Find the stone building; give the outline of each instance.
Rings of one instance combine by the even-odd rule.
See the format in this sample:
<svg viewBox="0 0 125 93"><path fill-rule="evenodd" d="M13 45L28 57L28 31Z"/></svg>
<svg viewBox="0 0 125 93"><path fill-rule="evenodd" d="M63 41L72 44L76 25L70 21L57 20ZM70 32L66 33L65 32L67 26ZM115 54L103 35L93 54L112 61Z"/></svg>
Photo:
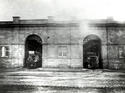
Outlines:
<svg viewBox="0 0 125 93"><path fill-rule="evenodd" d="M73 20L69 21L57 21L51 18L46 19L28 20L23 20L19 18L21 17L13 17L13 21L1 21L0 24L0 67L3 68L15 68L17 67L28 68L28 63L27 63L30 59L29 55L33 55L38 54L38 57L33 60L37 60L39 61L35 64L35 68L65 68L63 69L70 68L77 68L81 69L84 68L88 68L95 62L94 66L95 68L104 69L125 69L125 36L125 24L116 22L117 21L109 20L83 20L77 21ZM91 65L90 63L89 63L91 59L93 59Z"/></svg>

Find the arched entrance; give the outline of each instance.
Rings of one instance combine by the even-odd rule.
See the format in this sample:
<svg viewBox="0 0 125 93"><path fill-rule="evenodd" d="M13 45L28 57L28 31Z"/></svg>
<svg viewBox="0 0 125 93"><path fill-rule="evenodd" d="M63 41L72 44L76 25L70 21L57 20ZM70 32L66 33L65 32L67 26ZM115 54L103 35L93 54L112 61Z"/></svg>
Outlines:
<svg viewBox="0 0 125 93"><path fill-rule="evenodd" d="M42 67L42 41L40 37L36 35L31 35L27 37L25 43L25 56L24 67L29 68L35 68Z"/></svg>
<svg viewBox="0 0 125 93"><path fill-rule="evenodd" d="M101 51L101 41L99 37L95 35L91 34L93 35L89 35L84 39L83 44L83 67L86 68L96 68L94 69L99 68L103 68L102 58Z"/></svg>

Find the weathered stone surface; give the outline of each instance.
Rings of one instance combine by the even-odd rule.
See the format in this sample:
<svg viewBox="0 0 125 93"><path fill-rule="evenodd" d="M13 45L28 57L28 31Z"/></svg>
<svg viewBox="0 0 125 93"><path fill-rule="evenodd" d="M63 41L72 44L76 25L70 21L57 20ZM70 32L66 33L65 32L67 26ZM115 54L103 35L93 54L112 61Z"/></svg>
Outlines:
<svg viewBox="0 0 125 93"><path fill-rule="evenodd" d="M89 35L94 35L101 39L101 51L103 66L103 68L120 69L125 69L124 56L125 44L124 40L125 34L124 30L125 32L124 26L117 26L117 27L111 24L111 26L109 27L105 25L105 26L92 25L92 24L96 24L96 21L95 22L86 20L79 23L77 21L76 23L72 22L60 22L52 21L52 22L45 20L21 20L20 18L19 23L2 23L1 21L0 28L0 46L5 46L5 45L9 47L9 57L5 58L0 57L0 66L9 68L10 67L23 67L24 63L25 53L25 45L27 37L34 34L40 37L42 41L42 67L68 67L66 68L73 67L83 67L84 60L82 59L84 58L83 53L84 53L83 48L85 41L84 43L85 38ZM60 46L64 46L67 47L67 56L65 57L60 58L59 55L58 51ZM104 24L104 22L97 23L98 24ZM119 57L122 56L122 59Z"/></svg>

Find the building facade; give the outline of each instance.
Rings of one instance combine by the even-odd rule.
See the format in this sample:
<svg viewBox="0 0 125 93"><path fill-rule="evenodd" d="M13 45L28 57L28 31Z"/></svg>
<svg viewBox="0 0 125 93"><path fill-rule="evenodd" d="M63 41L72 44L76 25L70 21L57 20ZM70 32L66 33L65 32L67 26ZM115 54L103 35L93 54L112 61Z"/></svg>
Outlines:
<svg viewBox="0 0 125 93"><path fill-rule="evenodd" d="M8 21L0 22L0 67L3 68L14 68L18 67L27 68L29 67L30 60L34 59L35 64L35 68L90 68L93 66L98 69L125 69L125 31L125 25L114 21L112 20L99 20L93 21L95 20L91 20L73 21L75 20L67 21L57 21L53 19L48 18L50 19L28 20L23 20L19 18L21 17L13 17L13 21Z"/></svg>

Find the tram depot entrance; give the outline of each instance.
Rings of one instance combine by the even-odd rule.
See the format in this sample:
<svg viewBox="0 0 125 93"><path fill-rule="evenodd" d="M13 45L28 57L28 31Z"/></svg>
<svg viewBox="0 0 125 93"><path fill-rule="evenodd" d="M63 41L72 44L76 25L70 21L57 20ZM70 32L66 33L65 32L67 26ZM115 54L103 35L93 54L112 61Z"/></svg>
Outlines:
<svg viewBox="0 0 125 93"><path fill-rule="evenodd" d="M84 42L83 47L83 66L84 68L97 69L99 68L100 69L103 67L102 64L103 66L102 62L101 47L101 42L100 38L95 35L90 35L86 37L83 42Z"/></svg>
<svg viewBox="0 0 125 93"><path fill-rule="evenodd" d="M42 67L42 41L40 37L36 35L31 35L27 37L25 44L25 56L24 67L27 68L35 68Z"/></svg>

